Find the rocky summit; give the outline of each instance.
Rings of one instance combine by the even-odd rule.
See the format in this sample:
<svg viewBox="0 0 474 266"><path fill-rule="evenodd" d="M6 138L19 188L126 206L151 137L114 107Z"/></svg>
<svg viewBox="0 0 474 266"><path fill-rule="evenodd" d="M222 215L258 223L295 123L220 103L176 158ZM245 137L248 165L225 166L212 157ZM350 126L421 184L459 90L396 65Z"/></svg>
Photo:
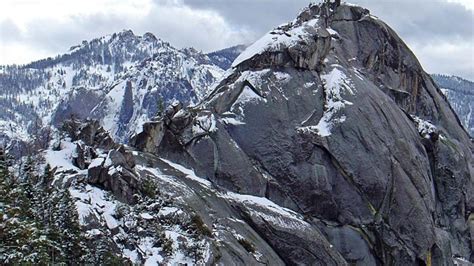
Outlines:
<svg viewBox="0 0 474 266"><path fill-rule="evenodd" d="M293 21L275 28L241 53L232 50L206 56L196 53L196 58L204 58L204 65L195 64L196 70L185 73L209 73L195 76L204 87L212 78L212 69L230 67L209 92L196 95L200 102L190 106L185 102L174 101L133 135L127 145L120 144L116 133L121 129L103 121L118 121L119 117L107 118L110 114L135 120L137 107L124 101L120 106L110 99L103 102L103 106L116 106L99 121L67 120L42 154L52 173L52 186L69 192L74 203L89 255L81 258L87 264L103 263L106 257L111 264L216 265L467 265L474 260L474 226L473 147L471 139L440 89L423 69L413 53L391 28L364 8L344 3L327 1L304 8ZM125 99L137 93L133 88L143 88L143 102L157 100L144 92L153 78L140 78L147 73L153 74L162 61L155 56L129 71L103 94L119 94ZM162 44L161 50L172 55L185 53ZM176 67L162 73L182 73L179 59Z"/></svg>
<svg viewBox="0 0 474 266"><path fill-rule="evenodd" d="M144 122L150 120L168 104L178 100L184 104L196 103L203 98L209 88L225 71L215 64L227 60L220 52L213 53L212 58L191 48L177 49L150 33L138 36L128 29L123 31L88 41L84 41L81 45L73 46L67 54L34 62L24 66L0 66L0 107L3 111L0 115L0 142L13 143L17 157L28 154L23 147L28 145L44 148L45 140L50 131L60 127L64 120L72 118L81 119L91 118L99 120L101 124L115 139L125 142L139 129Z"/></svg>
<svg viewBox="0 0 474 266"><path fill-rule="evenodd" d="M363 8L347 4L325 3L306 7L296 19L269 32L240 55L212 93L200 104L192 108L181 109L178 105L169 107L161 120L145 124L144 131L135 137L132 144L142 152L151 153L193 169L199 177L205 178L215 187L268 200L292 214L282 218L252 209L248 206L234 206L232 215L253 232L240 232L245 239L251 239L260 255L259 261L271 261L275 264L341 265L349 264L368 265L384 264L391 265L450 265L456 257L472 259L474 201L471 140L439 89L407 46L389 26ZM208 222L215 223L222 203L206 197L213 212L204 211ZM258 263L251 257L243 261L247 264Z"/></svg>

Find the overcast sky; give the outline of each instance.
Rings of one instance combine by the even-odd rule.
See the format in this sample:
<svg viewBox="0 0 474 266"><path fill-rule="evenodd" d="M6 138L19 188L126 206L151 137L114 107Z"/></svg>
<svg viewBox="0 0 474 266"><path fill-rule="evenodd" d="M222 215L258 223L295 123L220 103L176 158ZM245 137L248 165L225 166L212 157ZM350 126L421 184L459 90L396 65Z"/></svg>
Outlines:
<svg viewBox="0 0 474 266"><path fill-rule="evenodd" d="M149 32L177 47L193 47L206 52L242 43L250 43L277 25L293 19L301 8L308 4L310 0L0 0L0 64L24 63L66 52L72 46L84 40L88 40L125 29L132 29L137 35ZM359 4L370 9L371 13L383 19L396 30L414 51L427 71L431 73L440 73L453 74L474 80L474 0L352 0L348 2Z"/></svg>

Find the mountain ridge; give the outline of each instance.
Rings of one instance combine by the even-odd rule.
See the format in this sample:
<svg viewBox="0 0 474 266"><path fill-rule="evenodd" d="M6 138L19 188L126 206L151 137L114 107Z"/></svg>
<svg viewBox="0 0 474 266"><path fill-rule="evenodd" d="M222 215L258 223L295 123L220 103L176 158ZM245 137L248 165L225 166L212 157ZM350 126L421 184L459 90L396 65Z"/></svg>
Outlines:
<svg viewBox="0 0 474 266"><path fill-rule="evenodd" d="M143 121L152 118L158 111L158 102L164 106L175 100L188 104L198 101L224 70L214 64L208 56L190 48L178 49L148 33L141 36L134 35L132 31L126 30L121 32L83 42L68 53L53 58L36 61L24 66L3 66L0 76L2 106L7 112L2 115L0 126L3 130L3 137L9 139L28 140L28 134L35 130L45 129L51 125L58 127L62 121L72 115L82 119L88 118L99 119L107 129L112 131L112 136L125 141ZM128 116L107 117L105 113L121 113L123 99L126 95L121 93L128 88L128 102L123 107ZM112 121L123 119L117 122L118 127L114 126ZM145 103L142 95L148 94ZM15 112L20 115L13 115L15 109L23 111ZM30 121L36 121L34 127ZM110 108L115 108L113 112Z"/></svg>
<svg viewBox="0 0 474 266"><path fill-rule="evenodd" d="M198 108L172 109L159 121L147 124L143 131L131 142L134 147L190 168L216 185L232 191L267 198L279 205L321 222L318 229L337 243L335 251L323 240L310 251L301 250L311 242L292 231L251 214L246 218L290 264L343 264L344 260L368 264L392 264L409 265L422 262L438 264L449 263L453 255L469 258L472 249L467 231L450 226L453 220L472 227L467 220L472 211L472 145L469 137L441 92L407 46L390 27L361 7L334 3L324 3L305 8L295 20L274 29L253 44L234 61L232 68ZM350 239L339 239L340 234L353 235ZM348 247L362 248L354 255ZM446 180L453 182L447 187ZM334 222L339 229L331 227Z"/></svg>
<svg viewBox="0 0 474 266"><path fill-rule="evenodd" d="M461 122L464 127L469 133L471 137L474 136L474 118L472 114L474 107L474 82L468 80L463 78L451 75L446 75L436 74L432 76L435 81L440 87L444 95L446 95L447 99L457 114Z"/></svg>
<svg viewBox="0 0 474 266"><path fill-rule="evenodd" d="M153 54L162 47L174 49L169 43L159 39L151 33L146 33L141 36L137 36L130 30L122 30L121 32L110 34L87 41L83 41L81 45L72 46L67 53L55 57L35 61L16 68L31 73L19 74L28 78L12 87L7 85L16 77L8 77L7 68L15 68L12 66L1 66L3 79L1 83L3 88L2 97L9 100L4 106L6 110L11 109L11 101L16 102L21 113L27 114L26 121L38 121L39 117L34 110L21 102L27 101L30 96L25 95L15 98L7 94L18 94L18 91L32 90L34 85L43 82L43 87L55 86L46 84L53 74L49 73L37 74L42 70L63 64L72 66L73 70L77 69L80 73L73 74L77 78L65 77L67 78L58 77L56 82L61 82L63 86L67 85L66 91L73 93L79 90L81 95L92 103L99 104L94 98L106 96L97 94L92 91L110 91L107 87L113 86L113 81L122 77L114 77L115 73L126 76L133 76L137 73L126 73L130 67L152 61L145 58L153 58ZM197 58L198 64L214 65L218 68L214 71L212 79L204 82L209 89L213 82L222 75L223 71L229 69L234 61L247 46L243 45L237 45L228 48L209 53L205 55L191 48L175 49L184 53L185 57ZM60 122L71 115L71 111L67 111L68 107L63 105L71 104L67 102L61 104L64 112L60 112L51 119L45 122L44 115L40 115L42 121L33 126L27 125L19 126L17 122L13 122L11 128L21 128L17 133L9 133L7 137L11 141L13 135L20 136L17 140L27 139L27 134L32 126L36 132L38 127L46 127L51 124L58 126ZM463 100L463 96L451 93L448 97L463 124L472 135L473 116L469 116L469 110L463 106L469 105L470 101L459 103ZM196 83L189 88L187 93L178 97L180 101L186 104L203 98L206 91L201 92L202 84ZM143 118L138 124L129 126L120 124L120 129L114 129L109 125L106 129L114 131L113 135L124 141L132 134L126 127L139 127L144 122ZM120 55L116 59L111 53L108 47L114 44L127 47L129 55ZM79 113L78 117L83 119L88 117L96 119L100 119L101 114L87 114L83 111L75 111ZM148 120L157 110L156 103L149 103L147 109L151 109L146 116ZM7 124L16 119L9 115L0 125L5 131L9 132ZM102 73L92 73L87 69L96 64L102 65ZM173 97L172 93L164 96L164 105L169 104ZM102 81L102 89L83 90L82 87L88 88L96 86ZM40 103L44 105L59 104L52 101ZM80 82L86 74L94 77ZM25 148L24 144L19 146L16 153ZM463 89L463 94L470 93L468 89ZM76 104L76 110L81 109L80 104ZM448 90L453 91L453 88L445 88L444 93ZM126 60L131 60L130 63L124 64ZM60 73L65 69L57 69ZM86 107L91 111L94 107ZM95 110L103 108L96 106ZM62 76L69 74L63 72ZM47 132L49 130L45 129L41 131ZM432 77L440 76L436 74ZM129 42L130 46L125 45Z"/></svg>
<svg viewBox="0 0 474 266"><path fill-rule="evenodd" d="M52 173L51 186L69 191L79 214L79 222L90 246L107 246L116 259L125 263L149 264L300 265L452 265L472 260L474 219L473 148L472 143L440 89L423 69L412 52L389 26L361 7L327 1L319 5L311 4L302 10L295 19L274 29L248 48L195 105L173 101L148 120L126 146L112 137L99 121L68 120L41 154ZM163 62L178 55L172 51L133 67L130 76L107 88L107 95L122 99L134 98L144 76L153 72ZM134 118L131 101L117 102L106 100L104 105L114 104L112 124ZM193 71L181 71L179 60L170 60L177 63L180 74L188 83ZM100 249L90 249L91 254L101 259L105 256ZM144 93L143 99L158 99ZM220 62L228 63L230 58L225 56ZM196 53L191 49L182 53ZM177 72L163 72L174 76Z"/></svg>

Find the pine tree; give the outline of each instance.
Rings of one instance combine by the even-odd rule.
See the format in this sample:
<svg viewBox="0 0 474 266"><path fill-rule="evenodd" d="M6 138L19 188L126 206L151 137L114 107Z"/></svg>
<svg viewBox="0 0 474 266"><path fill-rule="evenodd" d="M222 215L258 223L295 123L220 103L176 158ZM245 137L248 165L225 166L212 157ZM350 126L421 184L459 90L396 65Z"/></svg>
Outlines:
<svg viewBox="0 0 474 266"><path fill-rule="evenodd" d="M45 230L48 238L52 244L49 249L49 254L52 262L57 263L64 262L64 258L65 256L61 246L64 232L62 232L61 224L62 214L59 207L60 201L60 194L57 190L53 189L46 192L47 197L45 218Z"/></svg>
<svg viewBox="0 0 474 266"><path fill-rule="evenodd" d="M96 238L88 240L82 235L75 203L68 189L58 189L51 185L54 177L51 167L47 164L42 175L37 176L34 170L37 164L32 157L28 158L22 168L19 179L8 171L9 161L4 150L0 148L0 265L9 264L19 265L90 264L123 264L124 260L115 254L111 248L113 244L109 236L104 234Z"/></svg>
<svg viewBox="0 0 474 266"><path fill-rule="evenodd" d="M3 147L0 147L0 176L4 176L8 175L8 163L7 156L6 152Z"/></svg>
<svg viewBox="0 0 474 266"><path fill-rule="evenodd" d="M79 223L79 219L75 204L68 190L60 191L61 197L58 207L60 211L62 218L59 225L63 233L62 234L61 248L63 249L66 260L74 261L78 262L83 255L85 247L84 246Z"/></svg>
<svg viewBox="0 0 474 266"><path fill-rule="evenodd" d="M156 116L161 116L163 113L165 108L164 106L164 102L162 97L160 96L158 96L157 103L157 112Z"/></svg>
<svg viewBox="0 0 474 266"><path fill-rule="evenodd" d="M34 168L35 164L31 157L27 160L22 170L21 177L17 179L8 171L8 160L3 149L0 149L0 243L2 243L0 250L0 264L34 264L45 265L54 263L54 259L49 255L58 249L57 241L49 236L49 233L53 231L48 226L48 220L44 217L48 215L48 208L45 208L44 203L49 196L38 186L37 179L34 173ZM62 232L56 229L55 232Z"/></svg>
<svg viewBox="0 0 474 266"><path fill-rule="evenodd" d="M9 177L10 175L8 169L7 155L3 147L0 147L0 208L5 204L8 199L9 201L9 191L11 190Z"/></svg>
<svg viewBox="0 0 474 266"><path fill-rule="evenodd" d="M26 160L22 167L22 179L27 180L33 183L37 181L35 178L34 163L34 162L31 156L27 156Z"/></svg>
<svg viewBox="0 0 474 266"><path fill-rule="evenodd" d="M47 252L47 240L41 228L34 218L31 202L28 196L33 191L27 182L15 182L11 174L3 169L0 175L0 182L2 185L2 206L0 209L0 243L2 243L0 250L0 263L5 264L46 264L50 261Z"/></svg>
<svg viewBox="0 0 474 266"><path fill-rule="evenodd" d="M51 168L50 164L46 164L41 180L41 182L40 184L43 189L47 191L50 191L54 178L54 174Z"/></svg>

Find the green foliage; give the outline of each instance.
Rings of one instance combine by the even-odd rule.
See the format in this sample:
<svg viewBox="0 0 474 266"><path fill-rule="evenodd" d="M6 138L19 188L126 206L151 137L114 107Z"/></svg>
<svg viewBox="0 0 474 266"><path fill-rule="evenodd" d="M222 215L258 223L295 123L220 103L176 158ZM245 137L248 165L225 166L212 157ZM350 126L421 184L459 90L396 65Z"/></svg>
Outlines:
<svg viewBox="0 0 474 266"><path fill-rule="evenodd" d="M42 188L47 188L52 184L54 176L54 174L51 168L50 164L46 164L42 178L41 183L40 185L44 187Z"/></svg>
<svg viewBox="0 0 474 266"><path fill-rule="evenodd" d="M0 176L5 176L9 174L8 171L8 160L7 155L3 148L1 146L0 149Z"/></svg>
<svg viewBox="0 0 474 266"><path fill-rule="evenodd" d="M91 237L84 234L80 224L75 202L68 189L60 189L53 186L54 173L47 164L42 174L38 175L36 171L38 163L35 157L28 158L22 166L18 177L9 172L10 163L4 151L0 146L0 265L56 265L60 264L95 265L131 265L130 261L117 255L118 250L114 250L115 245L109 235L103 234ZM156 190L156 186L147 185L150 192ZM127 215L128 211L124 209L123 215Z"/></svg>
<svg viewBox="0 0 474 266"><path fill-rule="evenodd" d="M102 258L103 260L99 263L102 265L132 265L132 263L127 259L119 256L110 251L106 251L103 256Z"/></svg>
<svg viewBox="0 0 474 266"><path fill-rule="evenodd" d="M85 249L78 220L78 216L74 202L68 190L52 189L45 189L44 183L38 180L52 178L50 170L45 171L45 176L38 178L34 173L35 161L31 158L27 159L20 177L16 179L9 171L1 150L0 153L0 264L37 264L42 265L66 263L73 261L80 264Z"/></svg>
<svg viewBox="0 0 474 266"><path fill-rule="evenodd" d="M165 108L164 103L164 101L162 97L160 96L158 96L157 103L157 112L156 116L161 116L163 113Z"/></svg>
<svg viewBox="0 0 474 266"><path fill-rule="evenodd" d="M167 237L165 233L162 233L159 235L158 242L161 246L165 254L170 255L173 253L173 241Z"/></svg>
<svg viewBox="0 0 474 266"><path fill-rule="evenodd" d="M46 264L49 260L47 252L49 242L45 236L44 231L36 219L32 210L32 203L30 199L33 189L31 185L25 181L20 182L11 175L8 170L2 169L0 176L0 200L1 204L0 213L0 243L2 243L0 250L0 264L20 264L29 263ZM0 165L6 165L4 157L1 160Z"/></svg>
<svg viewBox="0 0 474 266"><path fill-rule="evenodd" d="M157 187L155 183L151 180L149 179L147 179L143 181L142 186L142 191L143 195L152 199L156 197L157 191Z"/></svg>
<svg viewBox="0 0 474 266"><path fill-rule="evenodd" d="M130 211L128 206L125 204L119 202L116 206L115 209L114 213L115 213L114 217L117 219L121 219L127 215L128 215Z"/></svg>
<svg viewBox="0 0 474 266"><path fill-rule="evenodd" d="M201 234L205 236L212 237L212 233L211 229L207 226L199 215L194 215L191 217L191 221L192 223L194 228Z"/></svg>
<svg viewBox="0 0 474 266"><path fill-rule="evenodd" d="M23 165L22 170L22 178L27 180L31 180L35 178L34 168L34 164L33 160L31 156L27 156L26 161Z"/></svg>
<svg viewBox="0 0 474 266"><path fill-rule="evenodd" d="M116 250L113 250L114 244L112 239L110 235L108 235L106 231L101 231L101 234L99 235L90 236L83 242L86 247L86 251L81 258L81 262L86 265L132 265L132 263L127 259L120 256L116 254Z"/></svg>
<svg viewBox="0 0 474 266"><path fill-rule="evenodd" d="M256 250L255 246L248 240L243 238L239 238L238 241L242 246L243 247L244 247L246 251L250 253L254 253Z"/></svg>

